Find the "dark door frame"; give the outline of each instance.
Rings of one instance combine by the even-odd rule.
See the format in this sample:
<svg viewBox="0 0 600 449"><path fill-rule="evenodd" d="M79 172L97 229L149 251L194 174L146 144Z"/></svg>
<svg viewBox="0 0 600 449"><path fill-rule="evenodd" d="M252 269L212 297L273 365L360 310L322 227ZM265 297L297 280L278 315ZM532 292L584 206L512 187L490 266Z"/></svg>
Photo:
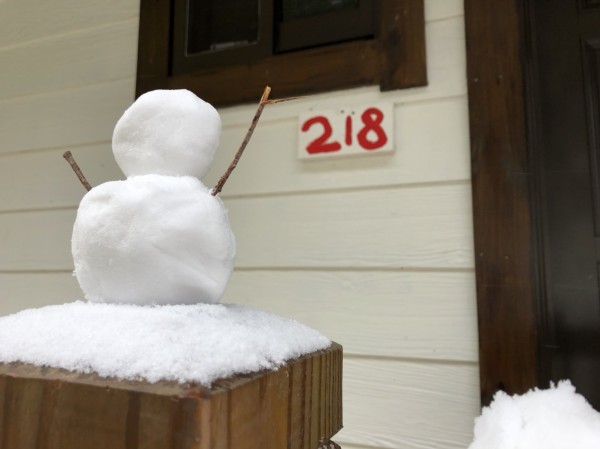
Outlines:
<svg viewBox="0 0 600 449"><path fill-rule="evenodd" d="M531 122L533 115L530 105L531 86L530 77L532 61L529 45L529 0L465 0L465 12L470 130L472 165L473 208L479 337L480 375L482 404L488 404L496 390L503 390L511 394L520 393L540 384L542 367L538 339L542 326L538 319L537 307L541 302L537 300L541 287L537 239L536 204L536 177L532 154Z"/></svg>

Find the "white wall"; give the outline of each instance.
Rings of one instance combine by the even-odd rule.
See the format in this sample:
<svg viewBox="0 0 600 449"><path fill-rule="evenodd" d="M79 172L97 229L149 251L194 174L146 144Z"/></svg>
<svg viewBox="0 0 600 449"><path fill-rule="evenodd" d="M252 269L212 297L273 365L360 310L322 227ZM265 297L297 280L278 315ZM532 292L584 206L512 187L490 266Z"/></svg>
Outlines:
<svg viewBox="0 0 600 449"><path fill-rule="evenodd" d="M268 107L242 160L222 193L238 240L237 268L224 301L252 304L306 322L345 346L345 428L336 439L346 448L465 448L471 438L473 416L479 413L476 321L473 262L463 8L461 0L426 0L429 87L380 94L376 86L326 94ZM76 207L84 191L60 155L71 149L93 185L122 177L109 152L113 125L134 97L138 4L134 1L79 2L72 0L44 2L0 0L0 249L0 313L81 298L81 294L71 274L70 235ZM363 104L386 100L395 103L396 153L368 158L302 162L296 158L297 115L310 110ZM207 184L213 184L229 162L245 131L256 107L248 106L223 109L224 131L220 153Z"/></svg>
<svg viewBox="0 0 600 449"><path fill-rule="evenodd" d="M32 0L1 0L0 5L0 313L4 314L25 308L77 299L82 295L71 276L70 235L77 205L84 191L62 157L63 151L71 150L83 166L94 184L119 176L116 166L110 157L110 138L115 122L134 97L139 1L105 0L101 2L81 2L77 0L56 0L40 2Z"/></svg>

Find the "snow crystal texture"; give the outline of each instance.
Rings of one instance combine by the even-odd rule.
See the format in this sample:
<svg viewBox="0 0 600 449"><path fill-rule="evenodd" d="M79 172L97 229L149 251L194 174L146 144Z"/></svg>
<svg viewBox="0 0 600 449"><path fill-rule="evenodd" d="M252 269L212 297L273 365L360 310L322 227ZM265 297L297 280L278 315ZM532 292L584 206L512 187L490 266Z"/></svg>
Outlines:
<svg viewBox="0 0 600 449"><path fill-rule="evenodd" d="M27 310L0 318L0 362L23 362L43 366L50 366L86 373L95 372L101 376L155 382L159 380L200 383L209 387L214 380L238 374L276 368L288 360L329 346L331 342L321 334L297 322L255 309L239 305L201 304L181 306L147 306L100 304L76 302L67 304Z"/></svg>
<svg viewBox="0 0 600 449"><path fill-rule="evenodd" d="M133 176L125 181L108 182L95 187L85 195L80 204L72 235L72 251L76 276L87 300L95 302L142 304L171 304L214 303L221 299L233 269L236 248L234 236L229 225L227 213L220 199L209 194L207 188L197 178L154 175Z"/></svg>
<svg viewBox="0 0 600 449"><path fill-rule="evenodd" d="M533 390L521 396L517 395L512 397L502 392L498 392L490 406L484 409L481 416L475 420L474 440L468 449L600 449L600 414L589 405L583 396L576 393L573 385L568 381L563 381L547 390Z"/></svg>
<svg viewBox="0 0 600 449"><path fill-rule="evenodd" d="M127 109L115 126L112 143L114 156L121 170L128 176L151 174L178 176L183 175L194 176L200 179L208 172L220 141L221 125L220 116L213 106L199 98L189 90L156 90L143 94Z"/></svg>

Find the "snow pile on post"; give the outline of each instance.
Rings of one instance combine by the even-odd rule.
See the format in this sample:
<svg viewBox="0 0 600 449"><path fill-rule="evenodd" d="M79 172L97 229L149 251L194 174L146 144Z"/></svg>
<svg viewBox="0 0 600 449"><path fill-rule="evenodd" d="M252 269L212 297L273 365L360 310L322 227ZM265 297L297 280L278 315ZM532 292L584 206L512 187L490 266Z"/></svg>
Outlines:
<svg viewBox="0 0 600 449"><path fill-rule="evenodd" d="M600 449L600 414L591 407L584 397L575 392L575 387L568 381L562 381L556 386L552 385L548 390L533 390L521 396L510 396L503 392L497 392L490 407L484 408L481 416L475 420L474 440L468 449Z"/></svg>
<svg viewBox="0 0 600 449"><path fill-rule="evenodd" d="M213 304L145 306L75 302L67 304L26 310L0 319L0 363L21 362L42 366L49 366L87 373L96 372L101 376L132 380L194 382L208 386L216 379L263 370L276 369L287 361L308 353L327 348L332 342L316 331L295 321L245 306Z"/></svg>

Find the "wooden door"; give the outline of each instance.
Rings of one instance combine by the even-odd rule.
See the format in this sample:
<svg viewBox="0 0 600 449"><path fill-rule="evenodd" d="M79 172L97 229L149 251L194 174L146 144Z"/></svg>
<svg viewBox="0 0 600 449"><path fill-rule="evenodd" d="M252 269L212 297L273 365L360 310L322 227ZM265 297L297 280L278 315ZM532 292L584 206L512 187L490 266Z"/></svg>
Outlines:
<svg viewBox="0 0 600 449"><path fill-rule="evenodd" d="M600 0L534 0L532 4L532 43L534 66L532 80L533 106L532 115L533 163L538 179L536 195L538 204L539 242L542 278L539 310L541 319L540 348L542 385L551 380L570 378L576 387L596 408L600 410L600 298L599 294L600 228Z"/></svg>

